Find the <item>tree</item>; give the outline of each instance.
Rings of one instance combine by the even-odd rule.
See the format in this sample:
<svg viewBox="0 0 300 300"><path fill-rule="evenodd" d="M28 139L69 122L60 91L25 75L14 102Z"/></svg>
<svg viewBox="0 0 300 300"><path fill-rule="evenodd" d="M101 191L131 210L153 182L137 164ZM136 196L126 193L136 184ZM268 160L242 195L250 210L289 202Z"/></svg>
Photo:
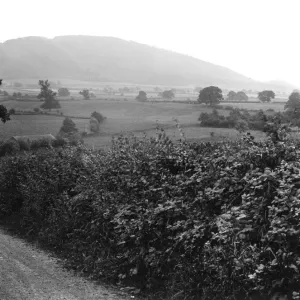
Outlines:
<svg viewBox="0 0 300 300"><path fill-rule="evenodd" d="M50 89L50 84L48 80L44 81L45 80L39 80L39 85L41 90L37 98L45 102L41 105L41 108L45 109L60 108L61 108L60 104L59 103L56 99L56 92L53 92L51 88Z"/></svg>
<svg viewBox="0 0 300 300"><path fill-rule="evenodd" d="M76 125L71 118L67 117L66 117L63 122L63 124L61 128L60 129L60 133L65 134L72 134L77 133L78 129L77 130Z"/></svg>
<svg viewBox="0 0 300 300"><path fill-rule="evenodd" d="M161 95L162 97L162 98L166 99L170 99L169 100L175 97L175 95L173 91L171 90L167 90L163 91Z"/></svg>
<svg viewBox="0 0 300 300"><path fill-rule="evenodd" d="M98 120L95 118L91 116L90 121L90 130L93 132L99 132L100 127L99 124Z"/></svg>
<svg viewBox="0 0 300 300"><path fill-rule="evenodd" d="M248 96L246 95L244 91L234 92L236 91L229 91L229 93L227 95L227 100L242 101L246 101L248 100Z"/></svg>
<svg viewBox="0 0 300 300"><path fill-rule="evenodd" d="M236 98L238 101L247 101L248 99L248 97L244 91L239 91L238 93L237 91Z"/></svg>
<svg viewBox="0 0 300 300"><path fill-rule="evenodd" d="M275 97L275 93L273 91L269 90L265 90L263 91L258 93L258 99L263 102L270 102L272 98L273 100Z"/></svg>
<svg viewBox="0 0 300 300"><path fill-rule="evenodd" d="M286 109L290 112L292 112L298 116L300 115L300 93L298 92L294 92L290 94L289 99L285 105L284 109Z"/></svg>
<svg viewBox="0 0 300 300"><path fill-rule="evenodd" d="M91 114L91 117L95 118L99 123L102 123L104 121L105 117L101 114L95 111Z"/></svg>
<svg viewBox="0 0 300 300"><path fill-rule="evenodd" d="M143 102L147 101L148 99L147 100L147 96L146 92L142 91L139 91L139 95L137 97L136 95L136 100Z"/></svg>
<svg viewBox="0 0 300 300"><path fill-rule="evenodd" d="M58 96L64 97L69 96L70 96L70 93L68 88L62 87L63 88L59 88L58 91Z"/></svg>
<svg viewBox="0 0 300 300"><path fill-rule="evenodd" d="M88 89L85 89L79 92L79 94L83 96L85 100L89 100L90 98L90 93Z"/></svg>
<svg viewBox="0 0 300 300"><path fill-rule="evenodd" d="M236 95L238 94L234 91L229 91L229 93L227 95L227 100L236 100Z"/></svg>
<svg viewBox="0 0 300 300"><path fill-rule="evenodd" d="M5 122L10 120L10 116L8 112L6 107L2 105L0 105L0 118L3 123L7 123ZM2 79L0 79L0 87L2 84Z"/></svg>
<svg viewBox="0 0 300 300"><path fill-rule="evenodd" d="M217 105L218 104L223 100L223 96L222 91L221 89L215 86L211 86L205 88L200 91L198 99L197 99L199 103L203 103L208 104L211 106Z"/></svg>

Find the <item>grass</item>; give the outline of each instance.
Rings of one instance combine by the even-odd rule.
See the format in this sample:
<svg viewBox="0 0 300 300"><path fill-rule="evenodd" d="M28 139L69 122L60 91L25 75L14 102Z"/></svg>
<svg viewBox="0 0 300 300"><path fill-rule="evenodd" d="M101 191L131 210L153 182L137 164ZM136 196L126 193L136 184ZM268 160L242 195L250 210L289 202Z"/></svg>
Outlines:
<svg viewBox="0 0 300 300"><path fill-rule="evenodd" d="M166 133L174 139L180 139L179 133L175 126L175 118L184 129L187 140L195 140L212 139L211 132L215 132L213 139L226 138L234 138L238 135L237 131L233 129L211 128L200 128L197 120L201 112L211 112L212 109L204 105L199 105L184 103L142 103L134 101L104 101L93 99L91 100L65 100L60 102L62 108L58 110L65 115L77 117L89 117L93 111L97 111L108 118L101 125L100 135L86 138L85 142L89 145L97 148L109 145L111 141L111 137L119 134L132 132L138 135L142 135L144 131L150 136L155 136L157 123L166 129ZM44 134L49 133L56 135L61 127L64 116L38 115L14 115L9 122L0 125L0 138L5 139L15 135ZM270 103L266 104L260 103L232 103L223 105L251 109L261 109L265 110L272 108L275 110L283 110L285 104L280 104ZM14 100L5 102L5 106L9 109L13 108L17 110L31 110L41 105L41 102L25 101L17 101ZM89 125L89 120L85 119L73 119L81 133ZM229 110L220 110L219 113L225 115L229 114ZM262 137L263 133L254 132L257 137ZM51 112L56 113L56 109Z"/></svg>

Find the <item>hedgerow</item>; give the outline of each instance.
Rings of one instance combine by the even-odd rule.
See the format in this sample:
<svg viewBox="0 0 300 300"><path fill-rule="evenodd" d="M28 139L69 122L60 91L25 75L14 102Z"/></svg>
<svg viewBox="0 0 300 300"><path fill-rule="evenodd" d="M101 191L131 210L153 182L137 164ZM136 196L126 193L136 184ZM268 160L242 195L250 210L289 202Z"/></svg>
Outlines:
<svg viewBox="0 0 300 300"><path fill-rule="evenodd" d="M175 299L232 299L258 293L271 296L279 291L294 299L298 299L300 276L299 240L300 236L300 162L299 142L288 139L282 131L278 136L279 140L255 141L249 134L240 140L190 144L186 142L174 143L162 132L155 138L138 139L133 136L122 136L114 140L110 149L105 151L92 151L82 146L43 150L24 156L5 157L1 159L0 190L0 211L3 217L17 214L28 234L36 236L39 240L66 252L70 264L78 270L88 273L96 278L104 278L117 282L131 283L147 292Z"/></svg>

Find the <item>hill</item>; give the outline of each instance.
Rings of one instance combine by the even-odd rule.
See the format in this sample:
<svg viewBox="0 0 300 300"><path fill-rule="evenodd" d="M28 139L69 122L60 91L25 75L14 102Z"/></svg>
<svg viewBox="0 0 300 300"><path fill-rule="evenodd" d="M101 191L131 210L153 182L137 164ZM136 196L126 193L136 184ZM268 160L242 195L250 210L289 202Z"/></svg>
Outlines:
<svg viewBox="0 0 300 300"><path fill-rule="evenodd" d="M224 88L250 88L254 89L271 88L282 90L289 88L286 84L274 83L262 83L246 77L229 69L185 55L157 48L131 41L110 37L76 36L60 36L52 39L40 37L28 37L10 40L0 44L0 76L7 79L26 78L66 78L80 80L118 82L130 82L138 84L165 85L217 85Z"/></svg>

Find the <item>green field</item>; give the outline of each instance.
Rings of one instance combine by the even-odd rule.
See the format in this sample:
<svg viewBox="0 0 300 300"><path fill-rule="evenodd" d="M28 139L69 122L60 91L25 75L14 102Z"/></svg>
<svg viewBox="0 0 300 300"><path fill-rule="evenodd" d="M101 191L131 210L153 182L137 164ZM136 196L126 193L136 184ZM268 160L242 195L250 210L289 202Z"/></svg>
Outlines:
<svg viewBox="0 0 300 300"><path fill-rule="evenodd" d="M211 139L211 132L215 132L213 139L218 139L224 137L229 138L233 138L238 135L237 131L233 129L211 128L201 128L197 120L201 112L210 112L213 110L205 105L167 102L163 103L141 103L133 100L129 101L118 101L86 100L79 99L75 100L61 100L61 109L51 111L54 113L62 113L66 116L72 116L77 127L81 132L89 126L89 119L78 119L75 117L84 117L89 118L93 111L97 111L107 117L101 127L99 136L85 138L85 143L96 148L102 147L110 144L112 136L122 133L127 133L131 132L141 136L144 132L149 136L155 136L157 123L165 129L168 135L175 139L180 139L179 132L176 127L175 118L183 128L186 138L190 140L196 140ZM0 124L0 139L6 139L15 135L44 134L50 133L56 135L61 127L64 116L38 115L13 115L10 121L5 124ZM279 111L284 110L284 104L280 103L231 103L226 105L242 108L253 109L261 109L266 110L270 108ZM2 103L9 109L13 108L18 111L23 110L23 111L30 110L41 105L39 101L23 101L10 100ZM220 110L219 112L224 115L229 115L229 110ZM255 136L262 137L263 133L256 132Z"/></svg>

